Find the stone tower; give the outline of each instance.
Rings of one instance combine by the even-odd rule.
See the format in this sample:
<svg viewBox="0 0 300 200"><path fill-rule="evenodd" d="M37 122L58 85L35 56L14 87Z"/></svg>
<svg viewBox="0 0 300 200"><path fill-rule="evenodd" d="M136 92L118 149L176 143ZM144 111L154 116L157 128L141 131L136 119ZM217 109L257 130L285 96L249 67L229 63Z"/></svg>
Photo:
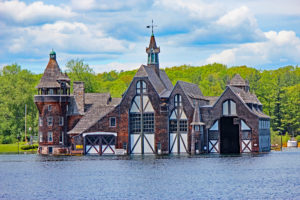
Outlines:
<svg viewBox="0 0 300 200"><path fill-rule="evenodd" d="M38 89L38 95L35 95L34 100L37 107L39 111L39 154L62 154L67 153L67 149L68 143L66 133L67 135L67 119L68 105L70 101L70 80L66 74L62 73L60 69L56 60L56 54L53 50L50 52L50 56L48 64L40 81L36 88Z"/></svg>

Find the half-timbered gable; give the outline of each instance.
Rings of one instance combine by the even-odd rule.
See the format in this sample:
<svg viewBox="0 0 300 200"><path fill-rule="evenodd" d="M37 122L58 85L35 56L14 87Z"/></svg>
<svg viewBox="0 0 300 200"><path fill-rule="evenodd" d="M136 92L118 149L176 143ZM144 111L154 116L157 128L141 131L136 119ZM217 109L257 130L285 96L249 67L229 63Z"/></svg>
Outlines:
<svg viewBox="0 0 300 200"><path fill-rule="evenodd" d="M203 95L198 86L194 84L181 81L178 81L174 87L169 98L169 122L170 152L173 153L190 153L190 145L192 128L191 124L193 121L194 113L196 106L199 110L198 103L199 105L199 99L203 97ZM196 105L197 101L197 107Z"/></svg>
<svg viewBox="0 0 300 200"><path fill-rule="evenodd" d="M120 98L112 98L109 93L84 93L84 82L73 81L74 92L70 95L70 81L66 75L61 72L55 59L55 52L50 52L50 59L38 88L39 94L35 96L35 102L39 110L40 153L47 154L75 153L92 154L147 154L214 153L236 153L270 151L270 118L263 113L263 106L254 93L250 92L249 83L238 74L233 77L220 97L204 97L197 84L178 81L174 87L165 72L159 68L159 57L160 49L156 44L155 38L152 33L149 45L146 49L148 57L147 65L141 65L127 89Z"/></svg>

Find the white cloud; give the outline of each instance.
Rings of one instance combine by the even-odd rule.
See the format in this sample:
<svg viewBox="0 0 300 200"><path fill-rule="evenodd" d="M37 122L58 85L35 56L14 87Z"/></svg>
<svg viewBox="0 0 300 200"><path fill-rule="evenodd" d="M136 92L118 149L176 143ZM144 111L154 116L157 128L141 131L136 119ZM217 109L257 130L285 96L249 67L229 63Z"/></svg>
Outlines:
<svg viewBox="0 0 300 200"><path fill-rule="evenodd" d="M71 10L69 7L62 7L51 5L47 5L45 4L41 1L37 1L27 5L26 3L18 1L19 0L15 0L11 1L0 1L0 18L4 19L18 23L24 23L28 24L47 21L51 21L55 19L69 18L75 15Z"/></svg>
<svg viewBox="0 0 300 200"><path fill-rule="evenodd" d="M254 17L250 11L246 6L242 6L242 7L235 9L229 12L220 18L219 19L216 23L217 24L226 27L231 28L240 26L245 24L251 27L257 27L256 19Z"/></svg>
<svg viewBox="0 0 300 200"><path fill-rule="evenodd" d="M114 70L118 71L125 70L123 71L129 70L133 70L138 69L141 65L141 63L124 63L116 62L112 62L110 63L104 64L90 65L96 73L108 72L109 71Z"/></svg>
<svg viewBox="0 0 300 200"><path fill-rule="evenodd" d="M216 54L212 54L206 61L208 63L218 62L230 65L244 65L242 64L251 65L262 65L267 64L278 63L283 62L281 63L285 64L285 62L296 63L300 63L300 40L293 31L283 31L277 32L271 31L265 33L267 40L263 42L257 42L238 45L237 47L225 50L221 52Z"/></svg>
<svg viewBox="0 0 300 200"><path fill-rule="evenodd" d="M191 17L199 19L213 18L214 17L219 16L223 9L222 8L220 4L216 3L210 3L208 4L198 0L191 0L187 1L183 0L156 0L154 4L157 7L163 7L167 10L171 9L172 10L176 11L180 16L186 15L186 14Z"/></svg>
<svg viewBox="0 0 300 200"><path fill-rule="evenodd" d="M94 53L118 53L123 52L134 47L126 41L118 40L106 35L106 34L101 31L101 26L97 25L87 25L82 23L76 22L71 23L69 22L59 21L53 24L47 24L40 26L20 28L14 31L20 32L19 36L11 40L9 50L13 53L20 53L29 49L38 52L43 48L47 49L54 48L61 51L71 52Z"/></svg>
<svg viewBox="0 0 300 200"><path fill-rule="evenodd" d="M80 10L89 10L93 8L94 6L95 8L95 2L96 4L95 0L71 0L71 4L73 9Z"/></svg>

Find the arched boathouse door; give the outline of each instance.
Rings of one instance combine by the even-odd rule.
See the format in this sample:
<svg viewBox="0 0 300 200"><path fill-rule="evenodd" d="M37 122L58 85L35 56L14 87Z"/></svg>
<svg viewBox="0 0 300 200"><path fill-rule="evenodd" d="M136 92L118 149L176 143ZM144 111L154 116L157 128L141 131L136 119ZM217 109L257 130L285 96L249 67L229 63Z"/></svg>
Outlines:
<svg viewBox="0 0 300 200"><path fill-rule="evenodd" d="M169 138L170 140L169 145L170 149L170 153L179 153L177 154L184 153L188 153L188 145L187 141L188 125L187 118L183 109L182 104L182 99L181 95L177 94L174 98L175 107L170 116L169 123L170 136Z"/></svg>
<svg viewBox="0 0 300 200"><path fill-rule="evenodd" d="M138 81L136 86L136 90L137 95L133 99L129 113L130 127L130 132L129 136L130 142L130 153L135 154L151 154L155 153L154 140L154 110L147 94L146 95L147 88L147 84L143 81Z"/></svg>

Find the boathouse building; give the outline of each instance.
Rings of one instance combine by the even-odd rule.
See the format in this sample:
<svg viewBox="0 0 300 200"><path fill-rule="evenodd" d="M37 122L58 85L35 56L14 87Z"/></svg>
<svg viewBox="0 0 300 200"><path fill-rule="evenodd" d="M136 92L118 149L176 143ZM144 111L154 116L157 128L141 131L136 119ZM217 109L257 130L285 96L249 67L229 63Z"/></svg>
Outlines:
<svg viewBox="0 0 300 200"><path fill-rule="evenodd" d="M124 94L119 98L112 98L109 93L85 93L83 82L73 81L73 94L70 93L70 80L67 75L61 71L56 60L56 53L51 50L49 62L37 87L39 93L33 98L39 111L39 154L97 154L101 155L110 154L169 154L230 153L259 152L270 151L270 118L263 113L263 106L255 95L250 92L249 83L237 74L231 79L223 93L218 97L210 97L204 96L197 85L191 83L180 81L173 85L165 72L160 69L159 62L160 47L156 46L155 36L151 34L150 43L146 50L148 57L147 65L141 65Z"/></svg>

